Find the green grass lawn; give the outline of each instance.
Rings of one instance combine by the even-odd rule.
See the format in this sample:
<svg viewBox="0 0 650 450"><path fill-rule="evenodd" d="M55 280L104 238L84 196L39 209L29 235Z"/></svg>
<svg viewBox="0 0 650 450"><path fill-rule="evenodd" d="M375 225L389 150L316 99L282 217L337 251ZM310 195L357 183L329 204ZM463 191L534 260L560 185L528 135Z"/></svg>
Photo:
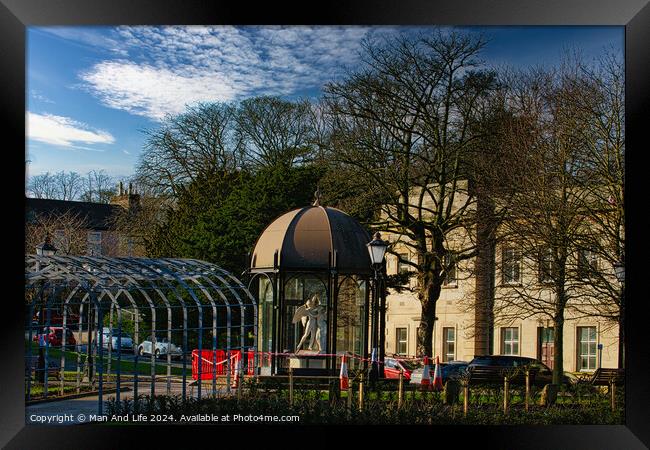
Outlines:
<svg viewBox="0 0 650 450"><path fill-rule="evenodd" d="M131 374L136 372L140 375L151 375L151 364L148 356L144 362L141 358L136 367L135 361L122 359L119 366L122 374ZM76 368L79 355L81 356L80 360L81 364L85 364L87 356L84 352L80 354L74 351L65 350L66 370L67 373L71 368ZM155 365L155 373L158 375L167 375L167 367L164 360L158 360ZM60 363L62 349L49 347L48 352L48 357ZM115 372L117 367L118 361L116 356L111 355L111 362L110 367L111 373ZM171 375L182 376L183 371L182 367L171 367ZM39 351L39 347L37 342L31 342L32 356L37 356ZM103 355L104 371L108 371L108 357L106 353ZM188 360L187 367L187 375L191 376L191 364ZM76 378L76 372L74 369L73 372Z"/></svg>

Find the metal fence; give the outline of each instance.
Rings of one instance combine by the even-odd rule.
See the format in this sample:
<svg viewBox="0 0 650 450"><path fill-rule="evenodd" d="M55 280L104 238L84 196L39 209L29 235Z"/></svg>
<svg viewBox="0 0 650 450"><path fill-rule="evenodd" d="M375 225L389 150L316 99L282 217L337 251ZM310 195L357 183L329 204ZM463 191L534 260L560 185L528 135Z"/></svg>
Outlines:
<svg viewBox="0 0 650 450"><path fill-rule="evenodd" d="M153 396L158 391L188 397L188 386L199 397L206 392L216 395L229 392L238 367L252 374L258 366L256 346L258 314L256 300L236 277L214 264L192 259L113 258L82 256L45 256L26 255L25 318L25 357L26 401L64 393L98 392L98 411L102 413L103 397L109 388L119 402L122 393L130 389L134 397L148 393Z"/></svg>

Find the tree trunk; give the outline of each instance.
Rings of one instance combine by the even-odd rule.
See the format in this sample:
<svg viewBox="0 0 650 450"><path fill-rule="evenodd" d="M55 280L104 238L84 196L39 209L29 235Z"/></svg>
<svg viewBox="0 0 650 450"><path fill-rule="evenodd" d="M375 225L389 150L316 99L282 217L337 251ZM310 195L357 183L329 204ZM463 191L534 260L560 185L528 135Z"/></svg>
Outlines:
<svg viewBox="0 0 650 450"><path fill-rule="evenodd" d="M556 314L554 318L554 358L553 375L552 379L554 384L561 384L563 373L563 330L564 322L563 311L560 308L556 309Z"/></svg>
<svg viewBox="0 0 650 450"><path fill-rule="evenodd" d="M433 328L435 320L436 303L439 297L441 288L440 283L434 283L430 281L423 286L420 290L419 295L422 307L421 314L420 323L417 330L417 345L416 352L417 356L433 356L432 342L433 334Z"/></svg>
<svg viewBox="0 0 650 450"><path fill-rule="evenodd" d="M618 368L625 368L625 289L623 285L620 300L620 306L618 323L619 329L618 361Z"/></svg>

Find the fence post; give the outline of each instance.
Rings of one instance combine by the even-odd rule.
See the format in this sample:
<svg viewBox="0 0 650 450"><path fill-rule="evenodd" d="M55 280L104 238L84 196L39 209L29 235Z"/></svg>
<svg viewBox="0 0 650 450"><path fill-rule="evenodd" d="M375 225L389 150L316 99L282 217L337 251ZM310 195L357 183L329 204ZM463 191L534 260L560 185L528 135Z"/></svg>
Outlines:
<svg viewBox="0 0 650 450"><path fill-rule="evenodd" d="M293 402L294 398L293 391L294 384L293 383L293 368L289 367L289 402L290 406L293 406Z"/></svg>
<svg viewBox="0 0 650 450"><path fill-rule="evenodd" d="M525 379L525 410L529 412L530 394L530 370L528 369L525 374L526 378Z"/></svg>
<svg viewBox="0 0 650 450"><path fill-rule="evenodd" d="M403 371L404 370L400 369L399 377L398 394L398 408L401 408L403 401Z"/></svg>
<svg viewBox="0 0 650 450"><path fill-rule="evenodd" d="M614 412L616 408L615 389L615 383L614 378L610 378L610 388L611 404L611 408L612 412Z"/></svg>
<svg viewBox="0 0 650 450"><path fill-rule="evenodd" d="M508 414L509 398L509 380L507 376L504 376L504 402L503 406L504 410L504 414Z"/></svg>
<svg viewBox="0 0 650 450"><path fill-rule="evenodd" d="M359 411L363 411L364 395L364 374L362 373L360 378L359 387Z"/></svg>
<svg viewBox="0 0 650 450"><path fill-rule="evenodd" d="M464 417L466 417L468 412L469 400L470 391L469 388L469 383L465 380L463 384L464 396L464 406L463 404L464 412Z"/></svg>
<svg viewBox="0 0 650 450"><path fill-rule="evenodd" d="M350 382L349 381L347 392L347 415L349 419L351 416L352 409L353 395L352 383Z"/></svg>

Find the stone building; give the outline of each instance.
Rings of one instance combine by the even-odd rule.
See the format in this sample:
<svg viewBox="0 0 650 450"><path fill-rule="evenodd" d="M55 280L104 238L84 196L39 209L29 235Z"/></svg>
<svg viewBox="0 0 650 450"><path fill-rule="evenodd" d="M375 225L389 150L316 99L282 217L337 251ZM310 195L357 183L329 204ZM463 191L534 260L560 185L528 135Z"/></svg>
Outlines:
<svg viewBox="0 0 650 450"><path fill-rule="evenodd" d="M539 296L554 296L553 291L539 277L540 270L527 263L514 242L504 241L482 252L476 257L457 263L445 281L436 308L432 345L434 356L439 356L441 361L469 361L475 356L487 354L515 355L537 358L552 368L554 350L552 321L539 315L524 319L506 320L497 313L490 317L485 298L491 288L496 301L502 296L511 295L513 286L527 285L539 290ZM565 371L592 371L600 367L618 367L618 323L593 315L577 315L567 312L564 327L563 365ZM420 319L421 307L417 295L417 281L414 275L402 291L389 290L386 315L386 355L394 354L414 356L416 352L416 334ZM394 251L410 261L416 261L416 255L410 252L403 235L384 236L392 242ZM413 270L393 255L386 255L387 275ZM571 256L588 262L613 277L613 268L589 254ZM449 244L452 249L454 239L463 239L462 235L452 237ZM481 245L480 237L476 245Z"/></svg>
<svg viewBox="0 0 650 450"><path fill-rule="evenodd" d="M109 204L88 202L30 198L26 198L26 226L25 249L26 253L34 253L35 246L44 241L47 235L60 255L79 255L116 257L123 256L143 256L143 251L130 238L117 230L116 220L119 215L136 210L140 205L140 197L130 184L127 191L120 182L117 193Z"/></svg>

